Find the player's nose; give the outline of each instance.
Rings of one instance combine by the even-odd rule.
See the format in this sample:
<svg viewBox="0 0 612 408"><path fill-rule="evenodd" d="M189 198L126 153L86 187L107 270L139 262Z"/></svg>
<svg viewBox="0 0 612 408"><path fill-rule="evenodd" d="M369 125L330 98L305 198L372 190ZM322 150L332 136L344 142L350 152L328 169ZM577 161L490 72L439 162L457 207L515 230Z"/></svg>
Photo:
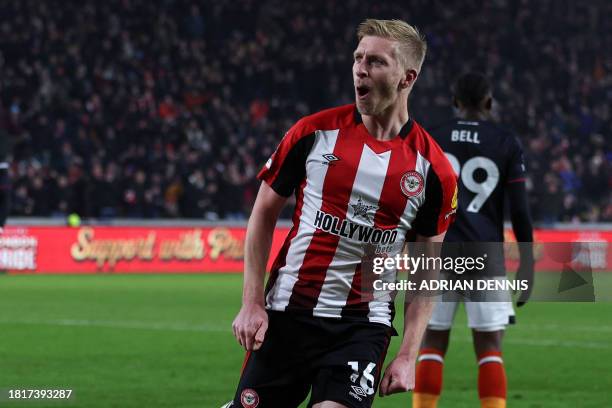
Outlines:
<svg viewBox="0 0 612 408"><path fill-rule="evenodd" d="M365 77L367 76L367 72L364 61L355 61L354 66L354 72L356 76L360 78Z"/></svg>

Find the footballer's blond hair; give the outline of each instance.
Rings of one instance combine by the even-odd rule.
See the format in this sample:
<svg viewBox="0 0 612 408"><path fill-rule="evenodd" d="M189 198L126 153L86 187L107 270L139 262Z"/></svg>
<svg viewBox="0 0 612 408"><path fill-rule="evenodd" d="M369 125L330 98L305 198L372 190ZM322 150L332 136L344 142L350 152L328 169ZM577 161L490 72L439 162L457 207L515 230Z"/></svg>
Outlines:
<svg viewBox="0 0 612 408"><path fill-rule="evenodd" d="M392 20L367 19L358 25L357 36L359 42L364 36L374 36L396 41L397 42L396 53L396 57L404 68L410 68L415 69L419 74L426 54L427 48L427 44L423 35L421 35L417 28L401 20L396 19Z"/></svg>

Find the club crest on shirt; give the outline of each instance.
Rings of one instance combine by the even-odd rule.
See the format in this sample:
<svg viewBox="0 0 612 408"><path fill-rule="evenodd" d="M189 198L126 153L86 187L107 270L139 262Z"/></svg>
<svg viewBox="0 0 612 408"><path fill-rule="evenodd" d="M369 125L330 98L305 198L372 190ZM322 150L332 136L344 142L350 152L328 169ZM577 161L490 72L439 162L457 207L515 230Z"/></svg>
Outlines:
<svg viewBox="0 0 612 408"><path fill-rule="evenodd" d="M413 197L417 196L423 192L424 186L424 178L419 172L415 171L409 171L404 174L401 179L400 184L401 189L404 195L408 197Z"/></svg>
<svg viewBox="0 0 612 408"><path fill-rule="evenodd" d="M256 391L252 389L248 388L242 391L240 400L243 407L246 408L256 408L259 404L259 397Z"/></svg>

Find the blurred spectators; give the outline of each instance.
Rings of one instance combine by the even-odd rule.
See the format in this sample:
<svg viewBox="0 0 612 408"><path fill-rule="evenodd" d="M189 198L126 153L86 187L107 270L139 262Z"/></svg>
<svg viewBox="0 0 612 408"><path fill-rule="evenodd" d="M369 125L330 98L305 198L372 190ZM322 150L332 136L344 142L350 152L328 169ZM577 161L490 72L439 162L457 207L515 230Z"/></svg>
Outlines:
<svg viewBox="0 0 612 408"><path fill-rule="evenodd" d="M612 26L605 22L612 13L612 2L601 0L587 2L510 0L449 2L425 0L406 2L238 0L230 2L199 2L192 0L88 0L56 2L29 0L7 0L0 2L0 118L14 143L12 215L61 216L74 212L86 217L176 217L245 219L259 187L254 177L289 126L301 116L328 107L353 101L351 67L356 25L366 17L400 18L418 26L428 39L429 53L411 99L411 114L427 128L452 115L449 85L458 74L471 68L486 72L494 82L497 119L515 129L525 147L533 216L541 222L612 221L611 160L612 53Z"/></svg>

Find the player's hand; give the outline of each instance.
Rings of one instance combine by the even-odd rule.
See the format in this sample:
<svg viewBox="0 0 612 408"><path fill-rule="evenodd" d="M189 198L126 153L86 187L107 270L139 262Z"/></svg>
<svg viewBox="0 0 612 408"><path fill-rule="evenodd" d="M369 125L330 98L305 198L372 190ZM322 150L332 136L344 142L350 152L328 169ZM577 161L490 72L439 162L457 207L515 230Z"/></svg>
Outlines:
<svg viewBox="0 0 612 408"><path fill-rule="evenodd" d="M232 325L234 335L238 341L240 345L248 351L255 351L259 349L263 343L268 326L268 316L263 306L259 304L243 304Z"/></svg>
<svg viewBox="0 0 612 408"><path fill-rule="evenodd" d="M517 307L521 307L525 305L529 299L533 289L534 281L534 262L521 262L517 271L516 275L516 279L521 280L527 280L527 289L522 291L521 292L517 301Z"/></svg>
<svg viewBox="0 0 612 408"><path fill-rule="evenodd" d="M397 356L389 365L385 371L380 384L379 393L381 397L391 394L413 390L415 385L415 377L416 361L417 360L402 356Z"/></svg>

